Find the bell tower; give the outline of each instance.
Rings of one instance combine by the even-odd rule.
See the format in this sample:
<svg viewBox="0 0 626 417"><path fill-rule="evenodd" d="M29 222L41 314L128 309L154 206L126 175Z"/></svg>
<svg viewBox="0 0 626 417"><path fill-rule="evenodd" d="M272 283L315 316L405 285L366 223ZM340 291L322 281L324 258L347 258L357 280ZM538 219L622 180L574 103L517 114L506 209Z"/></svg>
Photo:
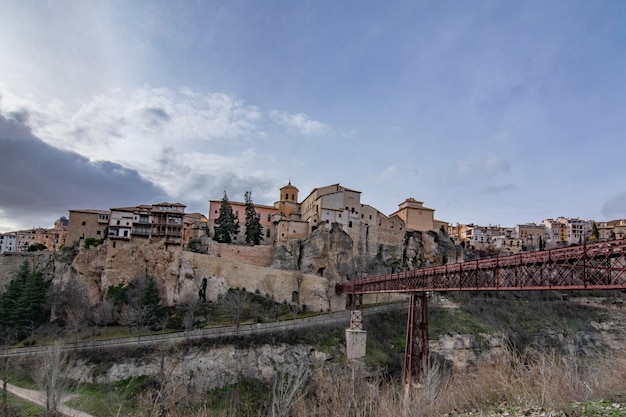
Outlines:
<svg viewBox="0 0 626 417"><path fill-rule="evenodd" d="M281 213L286 219L291 219L293 214L299 214L300 208L298 201L298 189L289 182L288 184L280 188L280 196L278 201L274 205Z"/></svg>

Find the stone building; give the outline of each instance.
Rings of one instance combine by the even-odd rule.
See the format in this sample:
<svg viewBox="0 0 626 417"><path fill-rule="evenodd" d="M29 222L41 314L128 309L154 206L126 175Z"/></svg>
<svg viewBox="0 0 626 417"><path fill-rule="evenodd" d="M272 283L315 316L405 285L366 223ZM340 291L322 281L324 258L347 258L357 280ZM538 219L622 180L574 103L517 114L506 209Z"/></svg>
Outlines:
<svg viewBox="0 0 626 417"><path fill-rule="evenodd" d="M115 240L148 239L151 241L158 241L163 240L166 245L182 245L184 235L183 231L184 227L184 221L183 223L185 205L178 203L163 202L158 204L116 208L111 209L108 230L108 237Z"/></svg>
<svg viewBox="0 0 626 417"><path fill-rule="evenodd" d="M110 211L108 210L85 209L83 210L69 210L69 214L66 241L66 246L72 246L77 245L89 238L98 239L104 239L106 235L106 230L109 225Z"/></svg>
<svg viewBox="0 0 626 417"><path fill-rule="evenodd" d="M424 231L435 230L443 226L446 231L448 224L434 219L434 210L423 206L422 202L409 198L399 205L398 211L388 216L371 206L361 203L361 192L347 188L339 184L334 184L313 189L303 201L298 203L299 189L290 183L279 189L279 200L272 206L255 205L255 209L263 227L264 235L263 245L272 245L295 239L305 239L313 232L322 227L329 229L332 224L338 224L351 238L355 245L355 251L367 252L378 250L378 245L368 248L368 241L391 245L399 243L405 230ZM245 203L230 201L231 206L240 224L240 232L235 236L234 243L241 244L245 243ZM208 226L213 236L215 225L215 221L218 217L221 200L209 200Z"/></svg>

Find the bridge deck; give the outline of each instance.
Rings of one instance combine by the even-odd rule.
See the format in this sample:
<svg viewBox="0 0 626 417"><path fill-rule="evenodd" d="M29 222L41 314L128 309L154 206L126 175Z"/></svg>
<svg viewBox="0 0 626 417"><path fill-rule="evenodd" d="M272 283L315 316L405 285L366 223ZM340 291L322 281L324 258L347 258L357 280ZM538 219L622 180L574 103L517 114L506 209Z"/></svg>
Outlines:
<svg viewBox="0 0 626 417"><path fill-rule="evenodd" d="M360 280L337 285L336 289L337 293L359 294L393 292L465 291L489 291L568 290L599 289L603 290L626 289L626 239L623 239L542 251L525 253L509 256L489 258L370 277Z"/></svg>

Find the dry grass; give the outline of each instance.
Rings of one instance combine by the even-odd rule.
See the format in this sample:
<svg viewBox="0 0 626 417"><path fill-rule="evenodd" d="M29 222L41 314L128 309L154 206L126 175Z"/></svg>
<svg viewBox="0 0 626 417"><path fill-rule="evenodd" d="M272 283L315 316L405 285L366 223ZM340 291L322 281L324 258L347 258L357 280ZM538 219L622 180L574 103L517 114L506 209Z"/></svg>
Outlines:
<svg viewBox="0 0 626 417"><path fill-rule="evenodd" d="M536 408L558 410L566 409L572 403L595 399L620 398L626 391L626 359L625 355L583 360L562 357L552 352L529 350L523 354L518 354L512 348L490 363L483 363L472 371L456 374L445 373L437 364L432 366L421 384L406 388L396 381L385 380L378 375L367 374L361 367L350 367L331 371L318 371L312 378L309 394L293 406L292 417L330 416L349 417L400 416L437 416L476 413L482 414L501 406L531 409Z"/></svg>
<svg viewBox="0 0 626 417"><path fill-rule="evenodd" d="M268 392L255 387L256 394L251 395L252 391L224 391L225 397L218 403L205 394L188 392L185 388L172 383L166 368L153 385L144 388L135 398L140 406L135 415L150 417L226 417L230 416L271 417L366 417L395 416L406 417L466 415L494 415L496 409L539 410L569 410L573 404L601 399L622 402L626 393L626 354L622 353L595 358L579 358L558 355L552 351L529 349L520 354L513 348L504 350L501 354L469 371L451 372L433 363L420 384L415 384L408 388L398 381L387 378L382 372L371 371L362 363L336 364L306 371L302 369L296 375L279 378Z"/></svg>

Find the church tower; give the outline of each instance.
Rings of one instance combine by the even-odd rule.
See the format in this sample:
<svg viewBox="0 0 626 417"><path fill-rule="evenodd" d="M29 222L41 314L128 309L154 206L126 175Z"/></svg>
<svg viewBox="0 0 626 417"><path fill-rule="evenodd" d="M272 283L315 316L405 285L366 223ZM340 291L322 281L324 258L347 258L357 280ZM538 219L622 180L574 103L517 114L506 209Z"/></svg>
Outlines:
<svg viewBox="0 0 626 417"><path fill-rule="evenodd" d="M298 216L300 213L300 206L298 202L298 189L289 182L288 184L280 188L280 197L278 201L274 205L280 212L285 219L292 219L294 215Z"/></svg>

